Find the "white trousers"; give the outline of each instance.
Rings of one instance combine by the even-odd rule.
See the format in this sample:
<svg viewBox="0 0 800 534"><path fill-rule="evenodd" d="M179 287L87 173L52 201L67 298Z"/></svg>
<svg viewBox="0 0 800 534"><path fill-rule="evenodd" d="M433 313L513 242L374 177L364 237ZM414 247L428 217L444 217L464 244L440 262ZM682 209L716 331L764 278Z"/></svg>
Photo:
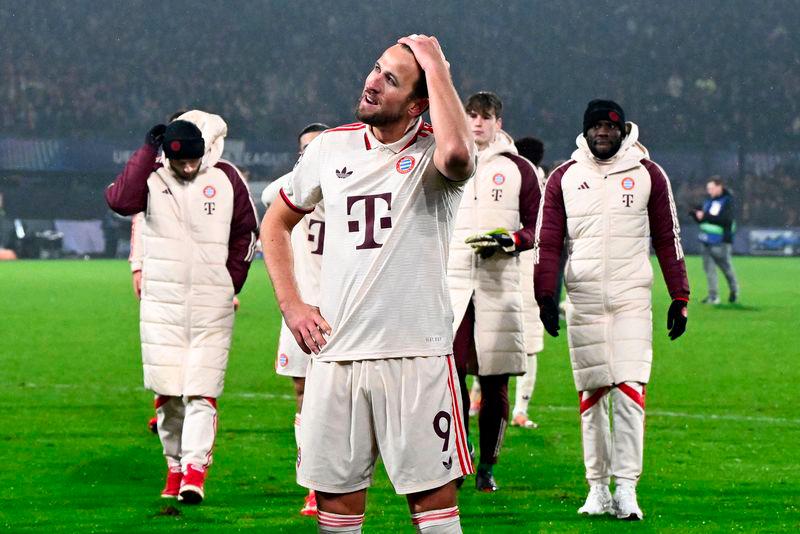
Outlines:
<svg viewBox="0 0 800 534"><path fill-rule="evenodd" d="M212 453L217 427L217 418L216 399L196 396L188 397L157 396L155 401L158 420L158 434L163 447L163 452L169 468L180 468L184 470L190 464L208 467L212 462Z"/></svg>
<svg viewBox="0 0 800 534"><path fill-rule="evenodd" d="M580 393L580 403L583 449L587 480L590 485L601 484L608 485L612 476L618 481L624 481L636 484L641 474L643 465L645 385L637 382L626 382L612 387L605 387Z"/></svg>

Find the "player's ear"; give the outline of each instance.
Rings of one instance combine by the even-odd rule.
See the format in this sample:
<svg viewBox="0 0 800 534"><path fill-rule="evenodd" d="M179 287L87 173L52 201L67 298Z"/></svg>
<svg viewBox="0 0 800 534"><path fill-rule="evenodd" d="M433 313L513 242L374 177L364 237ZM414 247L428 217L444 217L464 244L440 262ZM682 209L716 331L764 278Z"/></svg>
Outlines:
<svg viewBox="0 0 800 534"><path fill-rule="evenodd" d="M410 115L415 118L421 115L428 109L429 105L429 100L426 98L422 98L420 99L414 99L411 105L408 110Z"/></svg>
<svg viewBox="0 0 800 534"><path fill-rule="evenodd" d="M502 118L498 118L497 120L497 124L499 129L502 129Z"/></svg>

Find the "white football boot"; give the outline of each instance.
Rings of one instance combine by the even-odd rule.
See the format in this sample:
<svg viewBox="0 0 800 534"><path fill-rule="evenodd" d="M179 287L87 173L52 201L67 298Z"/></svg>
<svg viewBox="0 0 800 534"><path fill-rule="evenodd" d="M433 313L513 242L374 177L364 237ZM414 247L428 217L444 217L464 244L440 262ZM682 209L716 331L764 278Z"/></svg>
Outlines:
<svg viewBox="0 0 800 534"><path fill-rule="evenodd" d="M613 514L613 506L612 497L607 485L598 484L590 487L589 493L583 506L579 508L578 513L586 515L594 515Z"/></svg>
<svg viewBox="0 0 800 534"><path fill-rule="evenodd" d="M628 483L618 483L613 498L613 506L616 517L620 519L636 521L643 519L643 514L637 503L636 490L635 485Z"/></svg>

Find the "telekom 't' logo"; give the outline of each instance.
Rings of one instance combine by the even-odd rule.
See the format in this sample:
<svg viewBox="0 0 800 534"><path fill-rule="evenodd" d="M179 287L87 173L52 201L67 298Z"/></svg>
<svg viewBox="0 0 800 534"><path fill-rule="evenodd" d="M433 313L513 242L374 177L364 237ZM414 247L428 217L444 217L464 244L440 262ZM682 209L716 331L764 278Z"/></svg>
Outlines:
<svg viewBox="0 0 800 534"><path fill-rule="evenodd" d="M380 248L382 244L375 241L375 230L376 204L379 199L384 201L387 207L387 211L391 211L391 193L383 193L372 195L363 195L347 197L347 215L351 215L352 207L363 200L365 204L364 209L365 221L364 240L360 245L356 246L356 250ZM388 229L392 227L391 217L387 215L379 218L379 224L381 229ZM352 220L348 222L348 232L359 232L361 228L360 220Z"/></svg>

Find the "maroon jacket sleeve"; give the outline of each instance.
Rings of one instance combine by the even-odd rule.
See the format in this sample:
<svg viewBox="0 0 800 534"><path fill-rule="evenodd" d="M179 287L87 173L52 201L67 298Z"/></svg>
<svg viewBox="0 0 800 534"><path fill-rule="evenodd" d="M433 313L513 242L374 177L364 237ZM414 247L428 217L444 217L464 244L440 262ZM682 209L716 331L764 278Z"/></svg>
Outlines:
<svg viewBox="0 0 800 534"><path fill-rule="evenodd" d="M147 180L151 173L162 165L156 161L158 151L155 147L145 144L135 152L127 162L125 167L112 184L105 189L105 198L110 208L118 214L129 216L146 210L148 194Z"/></svg>
<svg viewBox="0 0 800 534"><path fill-rule="evenodd" d="M228 254L226 265L234 285L235 293L240 292L246 280L250 264L254 258L258 229L258 225L256 211L248 189L238 170L232 164L225 162L219 162L214 166L224 172L231 183L233 190L234 201L229 239Z"/></svg>
<svg viewBox="0 0 800 534"><path fill-rule="evenodd" d="M527 160L517 155L511 154L503 154L516 164L521 176L521 186L519 200L519 211L522 228L513 234L517 250L522 251L531 249L534 245L536 222L541 196L537 177L531 163Z"/></svg>
<svg viewBox="0 0 800 534"><path fill-rule="evenodd" d="M567 220L561 184L561 180L566 172L575 162L571 160L557 168L547 180L541 203L539 217L536 227L536 233L534 279L534 287L535 297L538 302L547 297L554 297L557 284L560 266L560 260L567 229Z"/></svg>
<svg viewBox="0 0 800 534"><path fill-rule="evenodd" d="M649 173L651 180L651 191L648 203L648 214L652 243L670 295L674 299L688 300L690 292L683 252L680 239L680 232L675 205L669 181L662 169L655 163L646 158L640 161Z"/></svg>

